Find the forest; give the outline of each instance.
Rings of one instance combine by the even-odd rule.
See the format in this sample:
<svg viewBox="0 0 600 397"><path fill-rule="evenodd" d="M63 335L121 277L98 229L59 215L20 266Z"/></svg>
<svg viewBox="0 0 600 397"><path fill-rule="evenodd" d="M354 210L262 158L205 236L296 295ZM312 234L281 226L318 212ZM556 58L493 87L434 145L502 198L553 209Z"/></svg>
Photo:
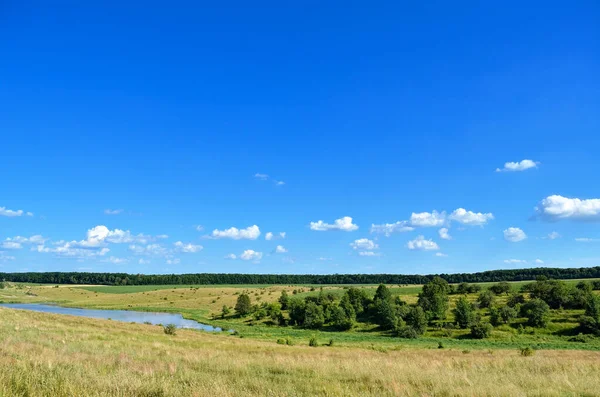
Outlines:
<svg viewBox="0 0 600 397"><path fill-rule="evenodd" d="M538 268L498 270L469 273L419 275L385 274L335 274L323 275L301 274L247 274L225 273L174 274L154 275L115 273L51 272L0 273L0 280L15 282L49 284L90 284L113 285L179 285L262 284L284 285L301 284L314 284L318 285L337 284L426 284L438 276L452 284L464 282L468 283L534 280L540 276L555 279L575 279L600 278L600 267L585 267L583 268Z"/></svg>

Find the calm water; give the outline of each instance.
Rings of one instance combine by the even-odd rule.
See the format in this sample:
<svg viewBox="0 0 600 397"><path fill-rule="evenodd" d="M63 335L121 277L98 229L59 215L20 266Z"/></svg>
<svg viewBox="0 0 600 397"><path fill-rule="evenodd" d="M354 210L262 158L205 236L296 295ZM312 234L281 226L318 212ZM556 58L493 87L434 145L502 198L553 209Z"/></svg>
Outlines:
<svg viewBox="0 0 600 397"><path fill-rule="evenodd" d="M70 308L40 304L22 304L17 303L13 304L0 304L1 307L67 315L105 319L111 319L116 321L142 323L150 323L155 325L162 324L173 324L178 328L187 328L215 332L219 332L223 329L183 318L181 314L130 311L122 310L106 310L90 309Z"/></svg>

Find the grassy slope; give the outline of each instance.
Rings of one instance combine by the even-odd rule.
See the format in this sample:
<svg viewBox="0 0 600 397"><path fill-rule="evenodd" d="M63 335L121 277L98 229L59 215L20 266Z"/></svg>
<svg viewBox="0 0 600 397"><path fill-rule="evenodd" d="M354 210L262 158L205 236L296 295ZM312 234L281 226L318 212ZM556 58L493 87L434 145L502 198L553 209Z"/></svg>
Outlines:
<svg viewBox="0 0 600 397"><path fill-rule="evenodd" d="M123 395L156 396L206 396L272 395L282 396L325 395L332 396L371 395L376 396L397 395L534 396L595 395L600 388L600 353L581 351L541 351L532 357L520 357L516 351L472 351L402 348L384 353L371 350L334 347L281 346L273 343L190 331L179 331L176 336L166 336L159 327L4 309L0 309L0 395L104 396Z"/></svg>
<svg viewBox="0 0 600 397"><path fill-rule="evenodd" d="M225 329L234 329L247 338L275 341L279 338L291 337L295 340L305 342L314 334L322 344L332 339L337 345L383 349L394 349L400 346L408 346L428 348L437 347L438 341L443 341L445 346L460 349L515 349L525 346L532 346L542 349L575 349L600 350L600 337L585 343L569 342L582 311L553 312L553 322L549 329L537 330L525 327L525 333L519 334L515 326L502 326L495 329L490 340L473 340L467 337L468 330L454 330L452 338L444 337L440 331L430 328L424 337L414 340L407 340L391 337L388 333L382 332L375 325L361 324L351 332L315 331L286 327L269 326L261 322L254 322L230 317L224 320L213 318L212 314L219 313L223 305L233 307L240 292L247 292L254 303L277 301L282 289L286 289L290 294L296 289L299 296L319 294L318 288L311 292L309 286L179 286L152 286L153 290L148 290L149 286L99 287L63 286L56 288L52 286L35 286L30 289L24 288L20 289L12 288L0 290L0 302L54 302L65 306L108 309L123 309L147 311L178 312L187 318L219 326ZM392 293L411 303L416 302L420 286L392 286ZM345 293L342 286L325 286L326 290L338 294ZM370 294L374 293L376 285L363 286ZM454 294L451 298L450 308L458 297ZM518 288L523 283L514 283L514 289ZM477 295L470 295L469 299L474 300ZM481 284L486 287L492 284Z"/></svg>

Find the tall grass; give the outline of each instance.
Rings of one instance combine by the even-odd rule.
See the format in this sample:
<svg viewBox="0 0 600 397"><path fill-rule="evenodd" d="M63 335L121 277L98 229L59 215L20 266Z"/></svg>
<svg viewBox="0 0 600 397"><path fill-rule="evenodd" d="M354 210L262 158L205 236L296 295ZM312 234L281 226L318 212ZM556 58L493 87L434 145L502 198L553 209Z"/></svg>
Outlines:
<svg viewBox="0 0 600 397"><path fill-rule="evenodd" d="M476 351L466 353L453 349L413 349L387 350L328 347L310 348L306 339L295 346L285 346L232 336L207 334L179 329L176 336L165 335L161 327L5 309L0 309L0 396L207 396L265 396L310 396L317 395L340 396L412 396L416 395L523 396L596 395L600 389L600 353L587 351L538 351L533 357L522 357L518 350L488 352Z"/></svg>

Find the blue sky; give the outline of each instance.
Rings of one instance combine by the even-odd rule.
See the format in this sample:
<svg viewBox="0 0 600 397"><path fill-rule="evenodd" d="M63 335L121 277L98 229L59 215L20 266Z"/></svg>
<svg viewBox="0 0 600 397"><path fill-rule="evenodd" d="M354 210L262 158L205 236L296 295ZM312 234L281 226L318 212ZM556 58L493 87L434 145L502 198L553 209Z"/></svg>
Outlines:
<svg viewBox="0 0 600 397"><path fill-rule="evenodd" d="M113 271L139 273L230 272L273 273L414 273L461 272L537 266L600 266L600 45L600 5L592 1L566 5L556 2L479 2L418 4L346 2L255 3L233 2L221 7L193 2L78 2L6 2L0 6L0 145L0 271Z"/></svg>

